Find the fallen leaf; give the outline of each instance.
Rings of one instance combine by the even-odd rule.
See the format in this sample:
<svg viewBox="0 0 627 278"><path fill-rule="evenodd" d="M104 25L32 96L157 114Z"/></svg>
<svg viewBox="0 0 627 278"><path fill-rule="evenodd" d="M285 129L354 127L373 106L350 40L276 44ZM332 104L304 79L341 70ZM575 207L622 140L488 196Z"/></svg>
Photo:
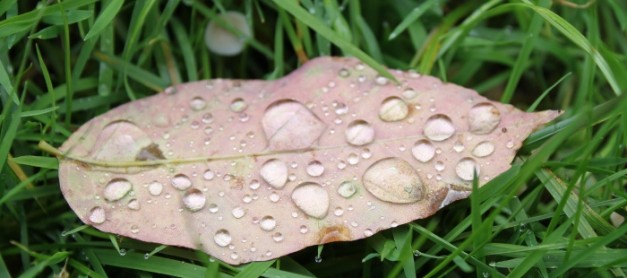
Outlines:
<svg viewBox="0 0 627 278"><path fill-rule="evenodd" d="M491 101L466 88L410 72L391 71L400 83L389 81L355 59L322 57L311 61L288 76L274 81L211 80L187 83L168 88L164 93L125 104L86 123L61 146L60 181L63 194L81 220L101 230L144 241L199 249L230 264L273 259L312 245L365 238L379 231L429 216L447 204L468 197L475 172L480 186L508 169L523 140L537 127L555 118L559 112L524 113L512 106Z"/></svg>

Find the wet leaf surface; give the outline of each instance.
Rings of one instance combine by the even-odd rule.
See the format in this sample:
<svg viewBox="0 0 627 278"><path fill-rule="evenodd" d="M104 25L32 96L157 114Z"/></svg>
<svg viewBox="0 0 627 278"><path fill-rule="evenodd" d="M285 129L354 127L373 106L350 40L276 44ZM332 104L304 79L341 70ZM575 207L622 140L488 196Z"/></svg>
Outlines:
<svg viewBox="0 0 627 278"><path fill-rule="evenodd" d="M310 246L329 242L362 239L379 231L432 215L446 205L469 195L475 173L481 185L508 169L517 149L534 129L556 117L557 111L526 113L511 106L491 101L466 88L409 72L391 71L400 83L390 81L354 59L325 57L313 60L283 79L272 81L213 80L187 83L168 88L164 93L122 105L88 122L75 132L61 148L65 155L60 164L60 180L64 196L82 221L105 231L145 241L200 249L230 264L273 259Z"/></svg>

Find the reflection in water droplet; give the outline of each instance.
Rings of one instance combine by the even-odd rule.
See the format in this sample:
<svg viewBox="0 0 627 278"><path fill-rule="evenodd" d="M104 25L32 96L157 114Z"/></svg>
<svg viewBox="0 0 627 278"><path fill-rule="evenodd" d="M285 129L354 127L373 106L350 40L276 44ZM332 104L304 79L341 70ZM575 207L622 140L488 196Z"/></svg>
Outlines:
<svg viewBox="0 0 627 278"><path fill-rule="evenodd" d="M401 99L397 97L387 97L382 103L379 112L379 116L381 120L388 122L400 121L406 118L409 112L408 105Z"/></svg>
<svg viewBox="0 0 627 278"><path fill-rule="evenodd" d="M492 104L488 103L481 103L476 105L471 108L468 114L468 120L469 128L472 133L479 134L488 134L497 127L500 122L500 118L501 118L499 110Z"/></svg>
<svg viewBox="0 0 627 278"><path fill-rule="evenodd" d="M306 182L297 186L292 192L291 197L294 204L306 214L312 217L320 219L326 216L329 206L330 200L327 191L323 187L316 183L310 182Z"/></svg>
<svg viewBox="0 0 627 278"><path fill-rule="evenodd" d="M276 220L271 216L266 216L264 217L263 217L259 223L260 223L260 227L265 231L269 231L273 230L276 226Z"/></svg>
<svg viewBox="0 0 627 278"><path fill-rule="evenodd" d="M194 97L190 102L190 106L192 110L197 111L203 110L206 106L206 101L201 97Z"/></svg>
<svg viewBox="0 0 627 278"><path fill-rule="evenodd" d="M283 161L276 159L271 159L263 163L261 167L260 172L261 177L270 185L275 188L280 188L284 187L287 181L288 177L288 172L287 165Z"/></svg>
<svg viewBox="0 0 627 278"><path fill-rule="evenodd" d="M160 195L161 194L163 189L163 185L160 183L156 181L154 181L148 185L148 190L151 195L156 196Z"/></svg>
<svg viewBox="0 0 627 278"><path fill-rule="evenodd" d="M390 157L379 160L372 164L365 172L363 176L363 184L368 191L380 200L395 203L412 203L423 199L423 186L419 176L413 167L406 161L399 158Z"/></svg>
<svg viewBox="0 0 627 278"><path fill-rule="evenodd" d="M441 114L437 114L430 117L426 122L424 126L424 135L433 141L443 141L449 138L454 134L456 130L451 120L448 116Z"/></svg>
<svg viewBox="0 0 627 278"><path fill-rule="evenodd" d="M375 134L374 128L367 122L363 120L355 120L349 124L347 128L345 133L346 139L350 144L359 146L369 144L374 140Z"/></svg>
<svg viewBox="0 0 627 278"><path fill-rule="evenodd" d="M484 141L482 142L481 142L473 149L472 154L477 157L485 157L490 155L494 152L495 148L494 144L488 141Z"/></svg>
<svg viewBox="0 0 627 278"><path fill-rule="evenodd" d="M432 143L425 139L420 139L422 140L417 141L412 148L412 153L415 159L416 159L421 162L427 162L431 160L435 155L435 148Z"/></svg>
<svg viewBox="0 0 627 278"><path fill-rule="evenodd" d="M339 195L345 198L349 198L355 194L357 190L357 182L355 181L344 181L339 185L338 190L337 189Z"/></svg>
<svg viewBox="0 0 627 278"><path fill-rule="evenodd" d="M231 235L230 234L227 230L223 229L221 229L217 231L214 236L214 241L217 245L221 247L225 247L229 245L231 243L232 239Z"/></svg>
<svg viewBox="0 0 627 278"><path fill-rule="evenodd" d="M240 207L235 207L232 211L232 215L237 219L239 219L243 217L246 213L244 209Z"/></svg>
<svg viewBox="0 0 627 278"><path fill-rule="evenodd" d="M306 169L307 174L313 177L318 177L322 175L324 173L325 169L321 162L316 160L314 160L309 163Z"/></svg>
<svg viewBox="0 0 627 278"><path fill-rule="evenodd" d="M192 182L191 181L186 175L182 174L178 174L173 177L171 181L171 185L175 188L179 190L185 190L192 186Z"/></svg>
<svg viewBox="0 0 627 278"><path fill-rule="evenodd" d="M105 211L102 207L98 206L96 206L90 210L89 219L89 221L95 224L99 224L103 223L106 219Z"/></svg>
<svg viewBox="0 0 627 278"><path fill-rule="evenodd" d="M204 195L200 190L194 188L189 190L185 193L185 194L183 198L183 202L186 208L192 211L197 211L201 209L205 206L206 201L206 197Z"/></svg>
<svg viewBox="0 0 627 278"><path fill-rule="evenodd" d="M231 102L230 107L231 111L236 112L240 112L244 111L247 107L247 105L243 99L241 98L236 98Z"/></svg>
<svg viewBox="0 0 627 278"><path fill-rule="evenodd" d="M473 179L474 172L476 171L477 176L479 176L480 170L479 166L476 163L472 158L462 158L458 163L456 167L456 172L459 177L464 180L468 181L472 181Z"/></svg>
<svg viewBox="0 0 627 278"><path fill-rule="evenodd" d="M123 198L132 189L132 185L129 181L125 179L118 178L110 181L105 188L104 193L104 198L108 201L113 202L111 201L116 201Z"/></svg>

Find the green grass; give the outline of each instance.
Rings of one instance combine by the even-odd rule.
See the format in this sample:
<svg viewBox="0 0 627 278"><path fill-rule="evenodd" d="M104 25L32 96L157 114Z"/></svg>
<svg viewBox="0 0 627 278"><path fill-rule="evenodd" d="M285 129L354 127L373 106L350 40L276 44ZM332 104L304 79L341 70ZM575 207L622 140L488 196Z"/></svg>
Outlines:
<svg viewBox="0 0 627 278"><path fill-rule="evenodd" d="M572 1L460 1L252 0L215 2L186 0L180 1L65 0L59 1L0 0L0 245L0 277L34 277L68 274L73 277L166 276L201 277L359 277L625 277L627 273L627 224L613 226L610 215L627 215L627 2L620 0ZM559 109L565 112L555 123L536 132L527 140L510 170L474 192L470 199L450 205L429 218L382 232L365 240L309 248L276 260L233 267L193 250L149 244L105 234L80 222L61 196L57 176L58 160L37 147L41 140L58 147L80 124L122 103L157 93L172 84L208 78L277 79L293 70L309 58L323 55L354 56L385 74L383 67L417 70L474 89L484 95L528 110ZM210 53L204 45L204 29L208 21L224 10L239 10L249 19L255 35L242 55L226 58Z"/></svg>

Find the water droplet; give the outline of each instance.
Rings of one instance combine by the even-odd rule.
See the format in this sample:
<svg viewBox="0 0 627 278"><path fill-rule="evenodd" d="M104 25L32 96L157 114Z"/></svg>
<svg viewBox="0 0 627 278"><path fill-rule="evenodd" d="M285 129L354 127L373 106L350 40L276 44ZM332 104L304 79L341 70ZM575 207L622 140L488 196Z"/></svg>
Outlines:
<svg viewBox="0 0 627 278"><path fill-rule="evenodd" d="M186 192L183 198L183 202L186 208L187 208L192 211L197 211L201 209L205 206L206 201L206 197L205 196L200 190L193 188Z"/></svg>
<svg viewBox="0 0 627 278"><path fill-rule="evenodd" d="M508 140L506 144L506 146L509 150L510 149L514 147L514 142L512 140Z"/></svg>
<svg viewBox="0 0 627 278"><path fill-rule="evenodd" d="M194 97L190 102L190 106L192 110L197 111L203 110L206 106L206 101L201 97Z"/></svg>
<svg viewBox="0 0 627 278"><path fill-rule="evenodd" d="M422 140L417 141L412 148L412 153L415 159L419 161L424 163L430 161L435 155L435 148L431 142L425 139L420 139Z"/></svg>
<svg viewBox="0 0 627 278"><path fill-rule="evenodd" d="M347 113L348 111L348 106L346 104L342 103L337 103L337 105L335 107L335 113L338 115L343 115Z"/></svg>
<svg viewBox="0 0 627 278"><path fill-rule="evenodd" d="M247 107L247 105L243 99L241 98L236 98L231 102L230 107L231 111L236 112L240 112L244 111Z"/></svg>
<svg viewBox="0 0 627 278"><path fill-rule="evenodd" d="M342 216L344 214L344 210L340 207L336 207L334 211L334 215L340 217L338 216Z"/></svg>
<svg viewBox="0 0 627 278"><path fill-rule="evenodd" d="M339 70L338 73L339 76L345 78L349 76L350 75L350 71L348 69L344 68L343 68Z"/></svg>
<svg viewBox="0 0 627 278"><path fill-rule="evenodd" d="M472 154L477 157L485 157L490 155L494 152L495 148L494 144L488 141L484 141L482 142L481 142L473 149Z"/></svg>
<svg viewBox="0 0 627 278"><path fill-rule="evenodd" d="M280 100L271 104L266 110L261 121L264 132L272 149L301 149L310 147L315 142L326 129L326 125L309 109L301 103L291 100Z"/></svg>
<svg viewBox="0 0 627 278"><path fill-rule="evenodd" d="M156 196L160 195L161 194L163 189L163 185L160 183L156 181L154 181L148 185L148 190L151 195Z"/></svg>
<svg viewBox="0 0 627 278"><path fill-rule="evenodd" d="M305 182L297 186L292 192L291 197L294 204L306 214L312 217L320 219L326 216L329 206L330 200L327 191L323 187L316 183L310 182Z"/></svg>
<svg viewBox="0 0 627 278"><path fill-rule="evenodd" d="M139 227L136 225L132 225L130 228L131 233L136 234L139 232Z"/></svg>
<svg viewBox="0 0 627 278"><path fill-rule="evenodd" d="M261 177L270 185L275 188L279 189L285 186L288 176L288 172L287 165L283 161L276 159L270 159L264 163L261 167L260 172Z"/></svg>
<svg viewBox="0 0 627 278"><path fill-rule="evenodd" d="M302 234L304 234L308 232L308 227L305 225L301 225L299 229L299 232Z"/></svg>
<svg viewBox="0 0 627 278"><path fill-rule="evenodd" d="M424 126L424 135L433 141L443 141L449 138L454 134L456 130L451 120L448 116L441 114L437 114L428 118Z"/></svg>
<svg viewBox="0 0 627 278"><path fill-rule="evenodd" d="M487 103L480 103L476 105L471 108L468 114L468 120L469 128L472 133L479 134L487 134L491 132L497 127L500 122L500 112L493 104Z"/></svg>
<svg viewBox="0 0 627 278"><path fill-rule="evenodd" d="M358 227L359 225L357 222L353 221L349 224L353 227Z"/></svg>
<svg viewBox="0 0 627 278"><path fill-rule="evenodd" d="M402 96L406 99L410 100L415 98L417 96L417 92L410 88L406 88L402 93Z"/></svg>
<svg viewBox="0 0 627 278"><path fill-rule="evenodd" d="M338 169L342 170L346 168L347 165L346 164L343 160L340 160L337 165Z"/></svg>
<svg viewBox="0 0 627 278"><path fill-rule="evenodd" d="M477 175L478 176L480 172L480 169L476 162L471 158L462 158L458 163L456 167L456 172L459 177L464 180L468 181L472 181L473 179L474 172L476 171Z"/></svg>
<svg viewBox="0 0 627 278"><path fill-rule="evenodd" d="M208 124L212 122L213 122L213 115L211 113L207 113L202 115L202 119L201 119L203 123Z"/></svg>
<svg viewBox="0 0 627 278"><path fill-rule="evenodd" d="M278 232L277 232L273 234L272 237L275 242L279 242L283 241L284 237L282 233Z"/></svg>
<svg viewBox="0 0 627 278"><path fill-rule="evenodd" d="M212 213L217 213L219 210L219 208L217 204L213 203L209 205L209 211Z"/></svg>
<svg viewBox="0 0 627 278"><path fill-rule="evenodd" d="M380 85L380 86L387 85L388 83L388 79L385 77L381 76L377 76L375 79L375 84Z"/></svg>
<svg viewBox="0 0 627 278"><path fill-rule="evenodd" d="M172 95L176 93L177 91L176 87L172 86L168 87L164 91L166 95Z"/></svg>
<svg viewBox="0 0 627 278"><path fill-rule="evenodd" d="M123 198L132 189L132 185L129 181L125 179L118 178L110 181L106 186L103 194L105 199L110 202L119 200Z"/></svg>
<svg viewBox="0 0 627 278"><path fill-rule="evenodd" d="M350 153L348 156L347 160L348 164L353 165L355 165L359 163L359 157L358 155L354 153Z"/></svg>
<svg viewBox="0 0 627 278"><path fill-rule="evenodd" d="M316 256L314 259L315 262L317 263L321 263L322 262L322 258L320 256Z"/></svg>
<svg viewBox="0 0 627 278"><path fill-rule="evenodd" d="M413 167L407 162L399 158L390 157L379 160L372 164L365 172L363 176L363 183L366 189L377 198L381 200L393 203L412 203L423 199L423 186L419 176Z"/></svg>
<svg viewBox="0 0 627 278"><path fill-rule="evenodd" d="M140 204L138 200L136 199L132 199L128 202L127 206L129 209L134 210L139 210L140 208Z"/></svg>
<svg viewBox="0 0 627 278"><path fill-rule="evenodd" d="M400 121L406 118L409 112L409 109L406 103L401 99L397 97L387 97L382 103L379 112L379 116L381 120L388 122Z"/></svg>
<svg viewBox="0 0 627 278"><path fill-rule="evenodd" d="M182 174L178 174L173 177L171 181L171 185L175 188L179 190L185 190L192 186L192 182L191 181L186 175Z"/></svg>
<svg viewBox="0 0 627 278"><path fill-rule="evenodd" d="M345 133L346 139L350 144L359 146L364 145L371 143L374 139L375 133L374 128L367 122L363 120L355 120L349 124L347 128Z"/></svg>
<svg viewBox="0 0 627 278"><path fill-rule="evenodd" d="M325 169L321 162L314 160L309 163L306 169L307 174L313 177L318 177L322 175L324 173Z"/></svg>
<svg viewBox="0 0 627 278"><path fill-rule="evenodd" d="M465 148L462 142L458 141L457 141L454 143L453 150L459 153L462 152Z"/></svg>
<svg viewBox="0 0 627 278"><path fill-rule="evenodd" d="M214 180L213 179L215 176L215 174L212 170L208 169L203 173L203 178L208 181Z"/></svg>
<svg viewBox="0 0 627 278"><path fill-rule="evenodd" d="M444 170L445 168L445 166L443 162L441 161L437 161L435 164L435 170L440 172Z"/></svg>
<svg viewBox="0 0 627 278"><path fill-rule="evenodd" d="M355 181L344 181L339 185L338 190L337 189L339 195L345 198L349 198L353 196L356 193L357 189L357 182Z"/></svg>
<svg viewBox="0 0 627 278"><path fill-rule="evenodd" d="M372 155L372 154L369 148L365 148L363 149L362 150L361 157L364 159L368 159L373 156Z"/></svg>
<svg viewBox="0 0 627 278"><path fill-rule="evenodd" d="M364 230L364 236L369 237L373 235L374 234L372 230L371 229L368 229Z"/></svg>
<svg viewBox="0 0 627 278"><path fill-rule="evenodd" d="M243 217L246 213L246 212L243 208L239 207L235 207L232 211L232 215L237 219L239 219Z"/></svg>
<svg viewBox="0 0 627 278"><path fill-rule="evenodd" d="M260 186L260 182L258 180L254 179L249 183L249 188L253 190L257 190Z"/></svg>
<svg viewBox="0 0 627 278"><path fill-rule="evenodd" d="M225 247L229 245L231 243L232 239L231 235L230 234L227 230L223 229L219 229L214 235L214 241L217 245L221 247Z"/></svg>
<svg viewBox="0 0 627 278"><path fill-rule="evenodd" d="M105 211L102 207L98 206L96 206L90 210L89 219L89 221L95 224L99 224L103 223L106 219Z"/></svg>
<svg viewBox="0 0 627 278"><path fill-rule="evenodd" d="M240 122L247 122L250 118L250 116L248 114L243 112L239 114L239 118Z"/></svg>
<svg viewBox="0 0 627 278"><path fill-rule="evenodd" d="M261 229L265 231L269 231L273 230L276 226L276 220L271 216L266 216L261 219L260 224Z"/></svg>
<svg viewBox="0 0 627 278"><path fill-rule="evenodd" d="M270 201L275 203L279 201L280 200L280 196L275 192L273 192L269 195L269 199Z"/></svg>

